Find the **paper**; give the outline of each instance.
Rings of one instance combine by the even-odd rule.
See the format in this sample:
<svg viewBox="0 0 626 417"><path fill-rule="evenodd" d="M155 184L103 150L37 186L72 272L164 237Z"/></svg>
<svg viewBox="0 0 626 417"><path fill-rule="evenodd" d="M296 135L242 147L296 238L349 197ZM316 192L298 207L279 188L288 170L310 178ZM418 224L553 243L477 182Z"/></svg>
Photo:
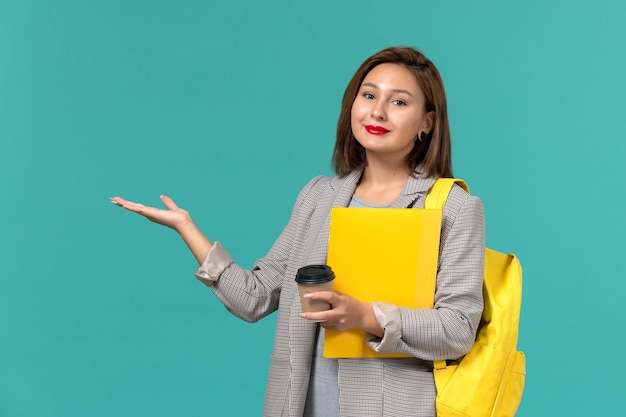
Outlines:
<svg viewBox="0 0 626 417"><path fill-rule="evenodd" d="M437 210L395 208L332 208L327 263L335 272L334 290L345 293L363 302L386 302L403 307L416 308L433 308L442 211ZM365 344L366 334L361 330L338 332L327 330L325 334L324 356L331 358L374 357L406 357L402 354L379 354Z"/></svg>

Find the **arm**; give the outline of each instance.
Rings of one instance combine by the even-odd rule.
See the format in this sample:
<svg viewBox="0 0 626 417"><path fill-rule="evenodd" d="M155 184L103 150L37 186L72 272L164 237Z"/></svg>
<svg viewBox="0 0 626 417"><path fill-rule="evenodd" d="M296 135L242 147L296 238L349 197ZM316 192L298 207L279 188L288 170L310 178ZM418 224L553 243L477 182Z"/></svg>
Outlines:
<svg viewBox="0 0 626 417"><path fill-rule="evenodd" d="M192 220L188 212L178 207L171 198L163 195L160 197L167 210L150 207L137 203L126 200L120 197L114 197L110 199L112 203L117 205L125 209L141 215L153 222L173 229L178 233L189 248L200 265L213 245L197 227Z"/></svg>
<svg viewBox="0 0 626 417"><path fill-rule="evenodd" d="M259 260L252 271L247 271L234 264L232 259L219 242L211 243L193 222L188 212L178 207L169 197L160 196L167 210L146 206L117 197L111 198L111 202L125 209L141 215L153 222L173 229L177 231L200 265L195 276L201 281L212 288L214 292L227 309L237 316L247 321L256 321L275 310L280 292L280 277L287 259L282 259L278 256L272 256L272 250L266 259ZM283 234L288 234L289 224Z"/></svg>
<svg viewBox="0 0 626 417"><path fill-rule="evenodd" d="M251 270L245 269L236 264L219 244L214 245L199 269L196 275L201 281L208 285L227 309L241 319L251 322L257 321L276 310L278 306L279 300L288 266L293 251L300 252L306 240L303 238L309 231L306 226L310 214L309 210L314 206L310 201L317 201L321 188L316 185L323 184L322 177L317 177L309 182L299 194L288 223L266 256L256 261ZM303 204L306 200L310 204Z"/></svg>
<svg viewBox="0 0 626 417"><path fill-rule="evenodd" d="M368 343L371 348L382 353L399 352L427 360L442 359L453 359L461 356L469 350L474 342L483 307L482 293L484 252L484 220L482 204L478 198L469 196L456 186L444 211L434 309L415 309L403 308L387 303L364 303L347 295L334 292L320 292L308 294L310 298L328 301L332 306L331 310L314 313L302 313L301 317L312 320L325 320L320 324L327 329L343 331L355 328L368 332Z"/></svg>
<svg viewBox="0 0 626 417"><path fill-rule="evenodd" d="M151 221L172 228L178 232L190 249L200 265L196 277L212 289L215 294L228 310L240 318L250 322L256 321L276 310L288 260L295 240L298 234L298 228L300 208L310 191L322 177L317 177L309 182L299 194L289 222L267 255L256 262L251 270L247 270L234 263L231 257L219 243L212 244L192 222L188 212L177 207L172 200L166 197L160 197L168 210L162 210L131 202L118 197L110 198L113 203L128 210L142 215Z"/></svg>
<svg viewBox="0 0 626 417"><path fill-rule="evenodd" d="M388 304L374 303L375 312L382 327L389 327L397 331L385 333L385 338L370 337L369 345L380 352L400 352L426 360L447 359L455 359L467 353L473 344L484 306L482 293L484 269L484 218L482 202L477 198L468 196L458 188L454 186L444 210L444 221L442 232L434 309L416 309L400 308Z"/></svg>

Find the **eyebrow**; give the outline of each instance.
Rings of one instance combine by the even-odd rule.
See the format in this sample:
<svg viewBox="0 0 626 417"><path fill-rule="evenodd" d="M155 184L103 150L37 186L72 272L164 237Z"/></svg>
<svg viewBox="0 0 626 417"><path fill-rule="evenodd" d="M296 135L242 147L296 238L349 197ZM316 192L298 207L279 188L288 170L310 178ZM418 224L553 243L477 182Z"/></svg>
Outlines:
<svg viewBox="0 0 626 417"><path fill-rule="evenodd" d="M414 97L408 90L402 89L393 89L392 91L395 93L403 93L409 95L410 97ZM366 86L371 87L376 89L380 89L379 88L376 84L367 82L369 83L363 83L361 86L361 87Z"/></svg>

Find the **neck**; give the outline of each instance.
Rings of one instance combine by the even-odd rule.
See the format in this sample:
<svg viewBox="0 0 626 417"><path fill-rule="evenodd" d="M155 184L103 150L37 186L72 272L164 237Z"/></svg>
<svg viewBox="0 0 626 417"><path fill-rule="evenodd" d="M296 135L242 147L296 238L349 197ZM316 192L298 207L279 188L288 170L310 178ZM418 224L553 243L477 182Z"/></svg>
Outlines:
<svg viewBox="0 0 626 417"><path fill-rule="evenodd" d="M392 160L378 157L371 155L367 155L366 159L366 163L361 181L361 183L368 183L377 184L383 186L393 186L394 184L401 183L403 185L412 173L403 160Z"/></svg>
<svg viewBox="0 0 626 417"><path fill-rule="evenodd" d="M411 174L409 168L403 163L393 163L375 158L367 158L365 167L360 181L355 192L358 197L363 200L371 203L382 204L393 202L400 194Z"/></svg>

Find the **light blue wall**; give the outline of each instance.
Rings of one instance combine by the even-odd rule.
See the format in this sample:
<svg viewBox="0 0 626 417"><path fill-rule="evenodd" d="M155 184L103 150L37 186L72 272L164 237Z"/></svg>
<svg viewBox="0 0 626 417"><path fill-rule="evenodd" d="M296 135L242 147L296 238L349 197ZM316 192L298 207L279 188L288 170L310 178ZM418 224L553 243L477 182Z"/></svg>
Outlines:
<svg viewBox="0 0 626 417"><path fill-rule="evenodd" d="M626 231L622 193L626 135L624 112L626 60L626 3L621 0L438 2L349 0L234 2L139 0L0 0L0 416L123 416L260 415L273 334L273 317L252 326L232 317L203 285L194 280L195 261L175 234L113 207L106 198L117 194L155 205L160 193L168 193L190 212L210 238L222 241L242 265L249 266L268 249L286 221L299 188L313 175L328 173L339 103L347 81L363 59L387 45L419 46L439 66L448 90L456 175L467 180L486 205L489 247L518 253L524 266L525 290L519 347L529 356L527 386L518 417L618 415L622 409L625 269L622 237Z"/></svg>

